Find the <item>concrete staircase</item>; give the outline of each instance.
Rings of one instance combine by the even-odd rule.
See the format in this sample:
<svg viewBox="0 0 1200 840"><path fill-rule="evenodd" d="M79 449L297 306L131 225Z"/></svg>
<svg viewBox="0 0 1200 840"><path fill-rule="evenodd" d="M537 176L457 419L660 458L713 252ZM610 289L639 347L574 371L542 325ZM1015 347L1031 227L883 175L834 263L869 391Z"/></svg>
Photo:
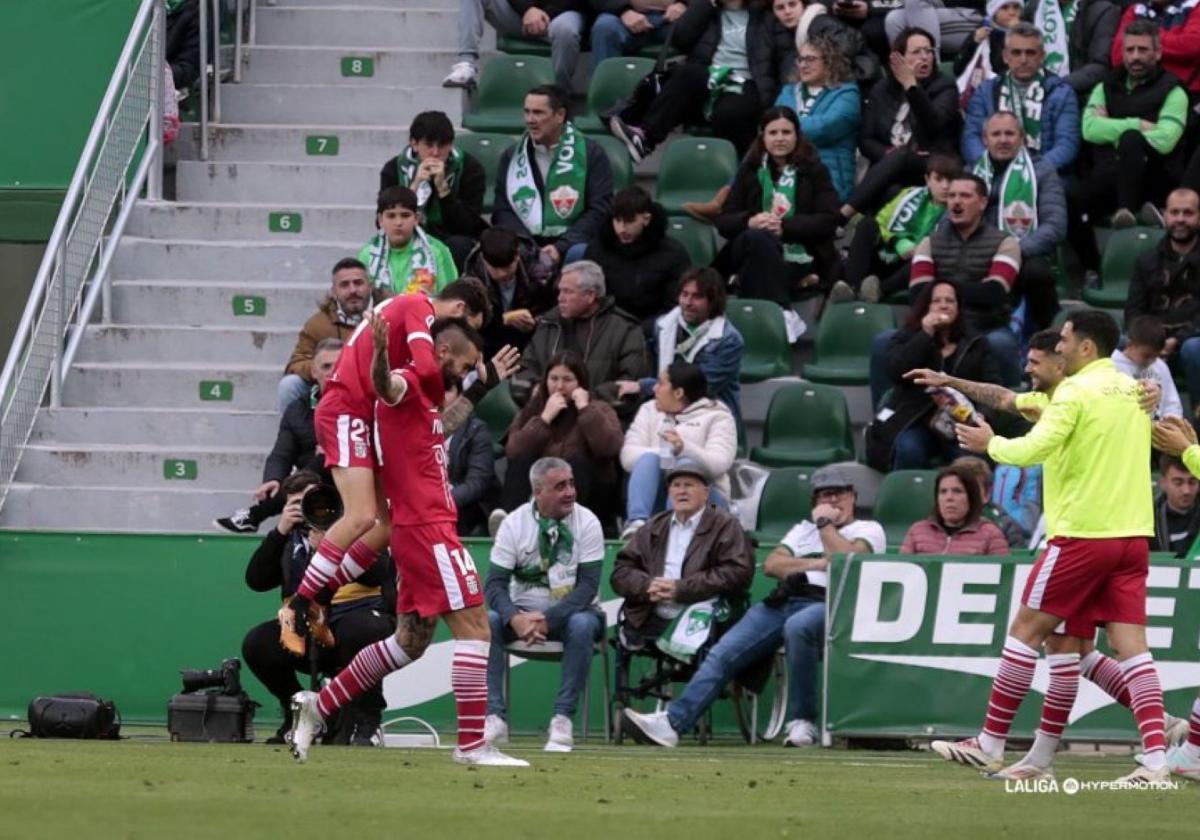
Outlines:
<svg viewBox="0 0 1200 840"><path fill-rule="evenodd" d="M2 528L172 532L208 532L211 520L247 504L277 429L275 389L301 323L315 310L337 258L355 254L373 230L373 203L380 165L406 143L408 124L417 111L437 108L459 123L464 96L439 86L454 57L457 0L415 0L398 5L384 0L279 0L280 6L258 5L257 44L246 51L243 84L223 86L222 125L214 130L209 161L199 161L199 133L189 125L176 143L176 202L143 203L136 207L112 268L112 324L90 326L64 388L63 407L42 410L0 518Z"/></svg>

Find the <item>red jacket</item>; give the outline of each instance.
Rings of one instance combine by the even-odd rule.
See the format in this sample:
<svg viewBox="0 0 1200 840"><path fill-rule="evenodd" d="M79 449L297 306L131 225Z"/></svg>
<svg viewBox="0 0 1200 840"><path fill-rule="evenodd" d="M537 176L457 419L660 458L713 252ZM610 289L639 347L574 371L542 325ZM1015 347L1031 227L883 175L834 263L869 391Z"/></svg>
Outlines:
<svg viewBox="0 0 1200 840"><path fill-rule="evenodd" d="M1185 21L1170 28L1160 28L1163 68L1181 80L1189 92L1200 93L1200 5L1192 8ZM1131 5L1122 15L1111 49L1112 66L1117 69L1123 65L1123 34L1127 26L1135 17L1137 5ZM1163 27L1162 15L1154 19Z"/></svg>
<svg viewBox="0 0 1200 840"><path fill-rule="evenodd" d="M926 518L913 524L905 536L900 550L901 554L952 555L966 556L983 555L1007 555L1011 552L1004 534L995 524L985 519L964 527L953 535L948 535L934 519Z"/></svg>

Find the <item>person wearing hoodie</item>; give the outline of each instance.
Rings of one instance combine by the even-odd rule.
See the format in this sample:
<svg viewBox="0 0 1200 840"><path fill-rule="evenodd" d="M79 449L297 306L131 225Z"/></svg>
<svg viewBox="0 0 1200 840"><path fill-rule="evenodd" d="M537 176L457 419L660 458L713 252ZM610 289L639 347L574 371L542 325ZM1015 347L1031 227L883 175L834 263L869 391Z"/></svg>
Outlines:
<svg viewBox="0 0 1200 840"><path fill-rule="evenodd" d="M598 237L588 245L584 257L599 264L603 270L608 292L619 307L640 320L648 332L653 319L670 308L674 291L680 277L690 264L687 252L679 242L667 236L667 217L664 209L639 187L631 187L614 195L611 219L600 230Z"/></svg>
<svg viewBox="0 0 1200 840"><path fill-rule="evenodd" d="M728 473L737 454L737 430L733 415L725 405L706 396L709 386L699 366L683 361L675 361L662 370L654 389L654 399L641 405L625 437L620 453L621 466L629 475L625 529L621 537L632 536L653 514L665 509L666 476L678 459L687 459L700 465L711 480L709 502L726 508L731 492Z"/></svg>
<svg viewBox="0 0 1200 840"><path fill-rule="evenodd" d="M522 351L537 326L537 319L554 305L556 266L531 237L523 236L504 228L492 227L483 232L476 247L468 254L464 264L464 275L480 278L487 290L493 316L481 330L485 343L484 353L489 359L508 344Z"/></svg>
<svg viewBox="0 0 1200 840"><path fill-rule="evenodd" d="M1021 21L1024 5L1023 0L987 0L986 7L987 16L982 19L974 31L954 53L953 70L956 78L962 76L986 41L989 68L992 74L1000 74L1006 70L1003 53L1005 36L1009 28Z"/></svg>

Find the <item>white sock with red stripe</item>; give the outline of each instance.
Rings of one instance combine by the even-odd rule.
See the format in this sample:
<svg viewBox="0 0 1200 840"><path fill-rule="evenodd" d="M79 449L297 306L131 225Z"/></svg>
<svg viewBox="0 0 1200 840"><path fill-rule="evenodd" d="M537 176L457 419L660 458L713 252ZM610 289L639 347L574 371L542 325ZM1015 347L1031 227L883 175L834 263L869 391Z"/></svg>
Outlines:
<svg viewBox="0 0 1200 840"><path fill-rule="evenodd" d="M1038 657L1038 652L1014 637L1007 636L1000 665L990 695L985 723L979 739L981 749L994 757L1000 757L1003 753L1006 739L1014 718L1032 683Z"/></svg>
<svg viewBox="0 0 1200 840"><path fill-rule="evenodd" d="M307 567L302 580L297 589L297 593L310 601L315 599L317 595L325 586L329 580L337 571L347 550L331 542L328 538L324 538L318 546Z"/></svg>
<svg viewBox="0 0 1200 840"><path fill-rule="evenodd" d="M1189 721L1189 731L1186 742L1183 746L1184 752L1194 760L1200 761L1200 696L1198 696L1192 705Z"/></svg>
<svg viewBox="0 0 1200 840"><path fill-rule="evenodd" d="M1099 687L1125 707L1130 708L1130 696L1120 664L1116 660L1093 648L1080 662L1081 675Z"/></svg>
<svg viewBox="0 0 1200 840"><path fill-rule="evenodd" d="M1066 726L1078 692L1080 673L1080 658L1078 653L1050 654L1047 658L1050 669L1049 685L1044 702L1040 727L1036 733L1034 744L1024 760L1042 768L1050 766Z"/></svg>
<svg viewBox="0 0 1200 840"><path fill-rule="evenodd" d="M487 667L490 643L476 640L455 640L454 647L451 681L456 703L458 726L458 737L457 744L460 751L466 752L483 746L487 699Z"/></svg>
<svg viewBox="0 0 1200 840"><path fill-rule="evenodd" d="M1142 764L1150 770L1156 770L1165 765L1164 709L1161 683L1151 653L1147 651L1120 662L1129 690L1132 710L1142 738L1143 750Z"/></svg>
<svg viewBox="0 0 1200 840"><path fill-rule="evenodd" d="M318 697L317 708L322 717L327 720L331 714L379 683L391 672L401 669L412 661L392 635L385 639L361 649L347 666L332 680L323 687Z"/></svg>
<svg viewBox="0 0 1200 840"><path fill-rule="evenodd" d="M329 589L336 592L340 587L354 581L373 565L378 555L361 539L357 539L347 550L335 572L331 575L325 585Z"/></svg>

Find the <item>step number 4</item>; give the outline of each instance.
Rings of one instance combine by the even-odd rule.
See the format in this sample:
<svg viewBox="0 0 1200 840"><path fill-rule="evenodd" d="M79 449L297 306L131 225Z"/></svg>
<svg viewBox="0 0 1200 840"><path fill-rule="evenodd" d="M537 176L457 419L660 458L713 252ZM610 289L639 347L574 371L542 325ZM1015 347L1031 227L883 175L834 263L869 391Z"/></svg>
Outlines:
<svg viewBox="0 0 1200 840"><path fill-rule="evenodd" d="M301 232L302 226L302 217L300 213L286 212L275 212L269 214L268 224L270 232L293 233L297 233Z"/></svg>
<svg viewBox="0 0 1200 840"><path fill-rule="evenodd" d="M346 56L341 58L341 75L344 77L372 77L374 74L374 61L372 57L366 56Z"/></svg>
<svg viewBox="0 0 1200 840"><path fill-rule="evenodd" d="M197 461L188 459L165 459L163 463L163 471L164 479L169 480L196 480L198 474Z"/></svg>
<svg viewBox="0 0 1200 840"><path fill-rule="evenodd" d="M199 397L201 401L232 401L234 388L232 382L225 380L204 380L199 383Z"/></svg>

